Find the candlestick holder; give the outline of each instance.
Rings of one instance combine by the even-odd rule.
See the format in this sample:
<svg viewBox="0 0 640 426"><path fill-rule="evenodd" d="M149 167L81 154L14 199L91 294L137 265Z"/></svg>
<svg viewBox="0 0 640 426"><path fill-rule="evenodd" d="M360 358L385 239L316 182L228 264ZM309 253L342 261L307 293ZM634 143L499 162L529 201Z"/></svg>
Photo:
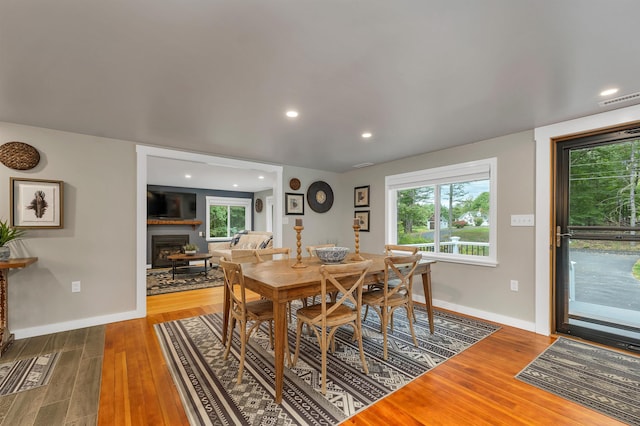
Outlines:
<svg viewBox="0 0 640 426"><path fill-rule="evenodd" d="M354 223L353 227L355 236L355 255L353 256L353 260L361 261L365 260L359 253L359 232L360 228L359 223L357 224Z"/></svg>
<svg viewBox="0 0 640 426"><path fill-rule="evenodd" d="M308 266L304 264L303 264L301 260L302 259L301 252L301 231L305 228L302 226L294 226L294 230L296 231L297 235L296 234L297 242L296 241L297 249L297 255L296 259L297 259L296 263L291 267L293 268L305 268Z"/></svg>

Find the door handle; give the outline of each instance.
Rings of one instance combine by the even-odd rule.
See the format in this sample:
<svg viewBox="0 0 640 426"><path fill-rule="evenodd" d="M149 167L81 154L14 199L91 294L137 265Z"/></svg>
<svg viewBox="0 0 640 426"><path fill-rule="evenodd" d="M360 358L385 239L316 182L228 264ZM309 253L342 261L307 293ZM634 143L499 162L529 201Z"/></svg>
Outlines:
<svg viewBox="0 0 640 426"><path fill-rule="evenodd" d="M572 236L572 233L571 232L567 233L563 233L561 232L561 228L562 227L558 226L556 228L556 245L557 247L561 247L562 239L564 237L568 237Z"/></svg>

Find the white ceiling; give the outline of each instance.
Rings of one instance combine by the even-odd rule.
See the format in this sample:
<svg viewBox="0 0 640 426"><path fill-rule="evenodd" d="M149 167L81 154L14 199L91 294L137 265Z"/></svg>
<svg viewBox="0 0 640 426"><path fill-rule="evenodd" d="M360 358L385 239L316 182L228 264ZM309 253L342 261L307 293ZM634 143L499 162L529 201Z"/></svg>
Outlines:
<svg viewBox="0 0 640 426"><path fill-rule="evenodd" d="M604 111L598 104L600 91L613 85L621 88L617 96L640 91L640 45L637 33L640 1L634 0L259 0L159 1L143 0L109 1L85 0L0 0L0 120L225 156L339 172L363 162L377 163L502 135ZM287 108L297 108L301 114L295 121L284 118ZM366 129L375 135L367 143L359 136Z"/></svg>

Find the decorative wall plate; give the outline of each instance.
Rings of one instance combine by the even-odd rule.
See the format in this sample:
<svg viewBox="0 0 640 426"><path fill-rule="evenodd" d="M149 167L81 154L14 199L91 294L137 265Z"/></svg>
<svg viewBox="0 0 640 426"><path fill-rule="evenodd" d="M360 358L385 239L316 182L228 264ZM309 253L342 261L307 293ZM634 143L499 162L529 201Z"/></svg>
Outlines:
<svg viewBox="0 0 640 426"><path fill-rule="evenodd" d="M258 197L255 201L255 209L258 213L262 212L263 208L263 203L261 199L259 198Z"/></svg>
<svg viewBox="0 0 640 426"><path fill-rule="evenodd" d="M293 179L290 179L289 185L292 190L297 190L300 188L301 184L300 180L296 178L291 178Z"/></svg>
<svg viewBox="0 0 640 426"><path fill-rule="evenodd" d="M319 213L327 212L332 206L334 198L332 188L325 181L316 181L309 186L307 193L307 201L312 210Z"/></svg>
<svg viewBox="0 0 640 426"><path fill-rule="evenodd" d="M40 162L40 156L38 151L32 146L22 142L9 142L0 146L0 162L11 169L18 170L28 170L33 168Z"/></svg>

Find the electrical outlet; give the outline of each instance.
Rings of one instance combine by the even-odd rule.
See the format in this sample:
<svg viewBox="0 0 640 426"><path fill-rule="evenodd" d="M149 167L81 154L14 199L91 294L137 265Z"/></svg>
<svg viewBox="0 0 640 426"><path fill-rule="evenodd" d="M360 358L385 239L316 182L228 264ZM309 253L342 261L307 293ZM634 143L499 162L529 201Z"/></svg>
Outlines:
<svg viewBox="0 0 640 426"><path fill-rule="evenodd" d="M517 280L511 280L510 283L510 287L511 291L517 292L519 284Z"/></svg>
<svg viewBox="0 0 640 426"><path fill-rule="evenodd" d="M515 226L524 227L533 226L535 225L535 221L534 216L533 214L525 214L521 215L511 215L511 226Z"/></svg>
<svg viewBox="0 0 640 426"><path fill-rule="evenodd" d="M72 287L72 292L80 292L81 290L81 282L79 281L74 281L71 283Z"/></svg>
<svg viewBox="0 0 640 426"><path fill-rule="evenodd" d="M200 237L204 237L204 232L203 231L199 231L199 235Z"/></svg>

